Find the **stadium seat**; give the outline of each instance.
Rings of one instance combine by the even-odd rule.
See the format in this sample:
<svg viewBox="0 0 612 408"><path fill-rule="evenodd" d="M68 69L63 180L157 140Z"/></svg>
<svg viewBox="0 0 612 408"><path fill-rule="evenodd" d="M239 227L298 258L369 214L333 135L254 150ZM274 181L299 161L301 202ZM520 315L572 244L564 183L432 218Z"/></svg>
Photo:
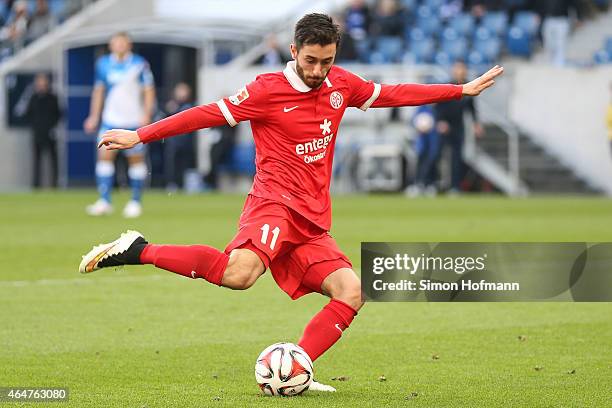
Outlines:
<svg viewBox="0 0 612 408"><path fill-rule="evenodd" d="M453 62L452 58L451 57L448 53L443 50L439 50L435 55L434 59L434 63L437 65L447 68L451 66Z"/></svg>
<svg viewBox="0 0 612 408"><path fill-rule="evenodd" d="M435 48L434 40L428 37L421 40L412 42L410 49L411 53L414 58L415 63L431 63L433 60Z"/></svg>
<svg viewBox="0 0 612 408"><path fill-rule="evenodd" d="M480 65L485 63L485 58L483 54L479 51L475 49L474 49L469 52L467 61L469 65Z"/></svg>
<svg viewBox="0 0 612 408"><path fill-rule="evenodd" d="M417 8L417 18L420 19L434 17L435 15L434 11L429 7L425 5L422 5Z"/></svg>
<svg viewBox="0 0 612 408"><path fill-rule="evenodd" d="M413 28L409 28L406 30L406 34L405 36L406 40L410 43L414 41L419 41L425 39L427 36L425 32L420 28L419 27L415 27Z"/></svg>
<svg viewBox="0 0 612 408"><path fill-rule="evenodd" d="M354 42L355 47L359 60L360 61L366 63L370 61L371 47L370 41L367 39L363 39Z"/></svg>
<svg viewBox="0 0 612 408"><path fill-rule="evenodd" d="M399 62L403 49L403 43L401 38L395 37L382 37L377 39L374 51L370 54L370 63L394 63Z"/></svg>
<svg viewBox="0 0 612 408"><path fill-rule="evenodd" d="M474 41L486 41L493 38L494 36L493 32L487 27L481 25L475 30L474 35Z"/></svg>
<svg viewBox="0 0 612 408"><path fill-rule="evenodd" d="M445 1L446 0L424 0L423 3L424 5L428 7L432 10L437 10L444 5Z"/></svg>
<svg viewBox="0 0 612 408"><path fill-rule="evenodd" d="M513 26L508 33L506 46L507 46L508 51L511 55L527 57L531 56L532 50L532 39L524 30L517 26Z"/></svg>
<svg viewBox="0 0 612 408"><path fill-rule="evenodd" d="M505 36L507 30L508 24L508 15L504 12L487 12L482 19L482 26L487 28L495 35L499 37L501 36Z"/></svg>
<svg viewBox="0 0 612 408"><path fill-rule="evenodd" d="M458 38L453 40L443 40L441 44L440 50L449 56L451 63L460 60L465 60L467 56L468 50L468 44L465 38Z"/></svg>
<svg viewBox="0 0 612 408"><path fill-rule="evenodd" d="M475 25L473 16L467 13L463 13L458 15L451 19L449 23L449 27L453 28L455 30L462 36L467 37L471 37L473 33Z"/></svg>
<svg viewBox="0 0 612 408"><path fill-rule="evenodd" d="M500 54L501 49L501 45L500 41L496 38L491 38L487 40L483 40L475 41L473 45L473 49L477 51L481 54L483 58L485 63L491 63L496 62Z"/></svg>
<svg viewBox="0 0 612 408"><path fill-rule="evenodd" d="M452 27L451 28L450 26L445 28L442 32L442 40L445 41L449 41L456 40L463 36L458 32L458 31Z"/></svg>
<svg viewBox="0 0 612 408"><path fill-rule="evenodd" d="M533 38L536 36L539 29L539 16L535 13L527 11L520 11L522 12L517 12L514 18L513 25L519 27L531 37Z"/></svg>
<svg viewBox="0 0 612 408"><path fill-rule="evenodd" d="M490 63L487 63L483 54L476 50L472 50L468 55L467 62L470 71L477 75L480 75L486 72L490 67Z"/></svg>
<svg viewBox="0 0 612 408"><path fill-rule="evenodd" d="M424 31L427 35L432 36L437 36L442 26L440 19L436 16L431 16L429 17L418 17L417 23L418 27Z"/></svg>

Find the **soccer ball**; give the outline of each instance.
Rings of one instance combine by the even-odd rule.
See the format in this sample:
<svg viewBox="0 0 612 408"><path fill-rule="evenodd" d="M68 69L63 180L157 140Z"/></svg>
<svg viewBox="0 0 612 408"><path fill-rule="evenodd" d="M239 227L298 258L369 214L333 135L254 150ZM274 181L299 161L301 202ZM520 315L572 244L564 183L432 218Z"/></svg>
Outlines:
<svg viewBox="0 0 612 408"><path fill-rule="evenodd" d="M312 381L314 373L312 361L305 351L300 347L291 343L276 343L266 348L259 356L256 362L255 369L255 377L263 393L272 396L291 396L298 395L307 390Z"/></svg>

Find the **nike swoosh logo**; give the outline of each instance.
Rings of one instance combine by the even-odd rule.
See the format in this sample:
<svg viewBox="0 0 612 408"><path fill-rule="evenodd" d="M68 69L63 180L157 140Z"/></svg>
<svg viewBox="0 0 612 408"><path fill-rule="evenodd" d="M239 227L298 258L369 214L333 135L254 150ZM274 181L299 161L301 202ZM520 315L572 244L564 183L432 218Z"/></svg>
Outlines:
<svg viewBox="0 0 612 408"><path fill-rule="evenodd" d="M285 107L283 109L284 113L287 113L292 111L298 108L299 106L300 105L289 108Z"/></svg>
<svg viewBox="0 0 612 408"><path fill-rule="evenodd" d="M335 324L335 327L339 330L342 335L343 331L339 325L340 324Z"/></svg>
<svg viewBox="0 0 612 408"><path fill-rule="evenodd" d="M100 260L103 257L116 245L113 245L108 248L107 248L97 255L93 260L88 263L85 269L86 272L92 272L95 266Z"/></svg>
<svg viewBox="0 0 612 408"><path fill-rule="evenodd" d="M195 279L196 279L196 271L192 271L191 274L192 278Z"/></svg>

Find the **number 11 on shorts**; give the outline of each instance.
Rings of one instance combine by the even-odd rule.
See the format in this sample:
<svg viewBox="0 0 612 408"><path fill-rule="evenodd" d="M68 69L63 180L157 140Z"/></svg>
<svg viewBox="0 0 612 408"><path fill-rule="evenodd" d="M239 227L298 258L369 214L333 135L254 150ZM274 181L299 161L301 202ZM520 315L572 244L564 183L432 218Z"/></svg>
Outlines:
<svg viewBox="0 0 612 408"><path fill-rule="evenodd" d="M261 241L262 244L267 245L268 236L270 228L269 224L264 224L260 229L262 230L262 234ZM280 232L280 229L277 225L272 231L272 239L270 243L270 249L274 249L278 236Z"/></svg>

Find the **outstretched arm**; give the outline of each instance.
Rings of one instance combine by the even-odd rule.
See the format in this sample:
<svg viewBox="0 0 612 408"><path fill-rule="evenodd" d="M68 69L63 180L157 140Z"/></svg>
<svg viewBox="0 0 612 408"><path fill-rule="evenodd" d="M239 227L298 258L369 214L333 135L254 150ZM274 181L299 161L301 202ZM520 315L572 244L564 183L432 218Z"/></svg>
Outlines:
<svg viewBox="0 0 612 408"><path fill-rule="evenodd" d="M462 94L462 86L450 84L402 84L392 85L382 84L379 95L370 107L377 108L411 106L424 105L452 100L461 98Z"/></svg>
<svg viewBox="0 0 612 408"><path fill-rule="evenodd" d="M372 91L372 83L370 81L370 88L364 86L364 82L360 82L356 81L359 95L358 99L360 103L356 103L352 106L357 106L364 110L370 107L393 107L423 105L433 103L443 102L455 99L459 99L463 96L476 96L494 84L494 79L503 73L503 67L496 66L478 78L464 85L438 84L431 85L415 84L381 85L375 84ZM363 105L360 104L363 99L369 98Z"/></svg>
<svg viewBox="0 0 612 408"><path fill-rule="evenodd" d="M113 129L105 132L97 148L104 146L109 150L118 150L129 149L139 143L147 143L169 137L182 134L190 133L196 130L211 127L227 124L226 119L217 103L213 103L205 105L197 106L181 112L146 126L142 127L135 131L119 129Z"/></svg>
<svg viewBox="0 0 612 408"><path fill-rule="evenodd" d="M240 90L235 95L221 99L215 103L197 106L178 113L154 123L140 128L136 131L121 130L115 129L109 131L104 134L98 146L99 148L105 146L107 150L128 149L139 143L147 143L169 137L193 132L200 129L224 125L236 126L240 122L246 120L260 119L266 116L268 95L265 87L259 77Z"/></svg>

